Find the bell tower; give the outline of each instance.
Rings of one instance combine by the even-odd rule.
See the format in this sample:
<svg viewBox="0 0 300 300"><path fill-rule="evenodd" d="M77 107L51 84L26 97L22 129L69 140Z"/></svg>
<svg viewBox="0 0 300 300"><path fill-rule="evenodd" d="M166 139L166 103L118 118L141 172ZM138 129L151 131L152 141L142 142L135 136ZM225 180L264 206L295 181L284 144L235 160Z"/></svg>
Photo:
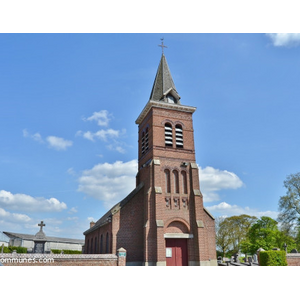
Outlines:
<svg viewBox="0 0 300 300"><path fill-rule="evenodd" d="M215 264L216 258L214 219L203 206L203 198L200 189L198 169L195 158L194 133L192 116L197 108L183 105L174 84L165 55L162 53L149 100L136 121L139 127L138 165L137 186L142 182L144 183L144 265L202 265ZM166 47L161 43L162 50Z"/></svg>

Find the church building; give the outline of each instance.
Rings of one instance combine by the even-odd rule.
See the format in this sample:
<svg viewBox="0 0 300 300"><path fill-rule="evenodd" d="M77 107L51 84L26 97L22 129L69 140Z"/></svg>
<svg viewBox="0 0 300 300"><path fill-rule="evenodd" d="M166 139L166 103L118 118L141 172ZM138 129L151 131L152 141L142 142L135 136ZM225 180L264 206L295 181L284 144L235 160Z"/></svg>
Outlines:
<svg viewBox="0 0 300 300"><path fill-rule="evenodd" d="M127 265L139 265L152 266L156 265L179 266L199 266L217 265L216 255L215 232L214 218L203 205L203 197L200 190L199 175L195 157L193 120L192 118L196 108L183 104L174 84L164 53L163 52L161 58L149 100L136 120L139 129L138 136L138 168L136 178L136 188L125 198L114 206L95 223L91 222L89 229L84 232L85 238L85 253L116 253L118 249L122 247L127 250Z"/></svg>

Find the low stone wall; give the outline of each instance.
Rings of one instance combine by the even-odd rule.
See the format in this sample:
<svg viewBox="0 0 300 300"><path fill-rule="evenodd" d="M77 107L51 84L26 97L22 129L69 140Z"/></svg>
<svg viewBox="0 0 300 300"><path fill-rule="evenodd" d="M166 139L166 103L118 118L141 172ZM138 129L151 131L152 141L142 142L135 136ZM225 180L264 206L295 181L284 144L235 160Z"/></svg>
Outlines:
<svg viewBox="0 0 300 300"><path fill-rule="evenodd" d="M288 266L300 266L300 253L288 253L286 256Z"/></svg>
<svg viewBox="0 0 300 300"><path fill-rule="evenodd" d="M126 266L126 251L123 249L119 249L117 254L74 254L76 255L68 254L35 254L13 253L0 253L0 262L5 266Z"/></svg>

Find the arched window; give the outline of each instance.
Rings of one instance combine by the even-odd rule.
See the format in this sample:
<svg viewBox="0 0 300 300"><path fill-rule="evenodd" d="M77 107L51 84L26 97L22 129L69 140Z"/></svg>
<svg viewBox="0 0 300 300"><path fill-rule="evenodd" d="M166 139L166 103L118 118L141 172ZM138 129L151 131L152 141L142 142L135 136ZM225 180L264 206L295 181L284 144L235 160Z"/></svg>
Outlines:
<svg viewBox="0 0 300 300"><path fill-rule="evenodd" d="M181 172L182 180L182 190L183 194L187 194L187 175L185 171L183 171Z"/></svg>
<svg viewBox="0 0 300 300"><path fill-rule="evenodd" d="M103 234L101 234L100 241L100 254L104 253L103 252Z"/></svg>
<svg viewBox="0 0 300 300"><path fill-rule="evenodd" d="M179 175L177 170L175 170L173 171L174 179L174 193L179 193Z"/></svg>
<svg viewBox="0 0 300 300"><path fill-rule="evenodd" d="M165 171L165 192L167 193L171 193L171 189L170 176L170 172L167 168Z"/></svg>
<svg viewBox="0 0 300 300"><path fill-rule="evenodd" d="M86 253L89 254L89 249L90 251L89 246L89 238L87 241L87 246Z"/></svg>
<svg viewBox="0 0 300 300"><path fill-rule="evenodd" d="M183 148L183 133L182 126L178 124L175 126L176 136L176 147L179 148Z"/></svg>
<svg viewBox="0 0 300 300"><path fill-rule="evenodd" d="M106 253L109 253L109 234L107 231L106 238Z"/></svg>
<svg viewBox="0 0 300 300"><path fill-rule="evenodd" d="M166 123L165 126L165 146L171 146L172 148L173 144L173 140L172 125L168 123Z"/></svg>

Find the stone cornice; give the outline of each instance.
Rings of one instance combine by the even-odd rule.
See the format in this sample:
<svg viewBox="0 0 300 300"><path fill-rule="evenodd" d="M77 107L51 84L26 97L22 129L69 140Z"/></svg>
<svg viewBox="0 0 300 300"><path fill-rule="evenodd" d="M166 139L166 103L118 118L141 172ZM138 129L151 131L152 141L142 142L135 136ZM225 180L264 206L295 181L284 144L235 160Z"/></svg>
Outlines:
<svg viewBox="0 0 300 300"><path fill-rule="evenodd" d="M161 108L171 110L173 110L185 112L194 113L196 109L196 107L182 105L178 104L174 104L163 102L149 100L145 107L144 108L135 122L137 124L141 124L143 120L148 113L151 109L153 107L157 108Z"/></svg>

